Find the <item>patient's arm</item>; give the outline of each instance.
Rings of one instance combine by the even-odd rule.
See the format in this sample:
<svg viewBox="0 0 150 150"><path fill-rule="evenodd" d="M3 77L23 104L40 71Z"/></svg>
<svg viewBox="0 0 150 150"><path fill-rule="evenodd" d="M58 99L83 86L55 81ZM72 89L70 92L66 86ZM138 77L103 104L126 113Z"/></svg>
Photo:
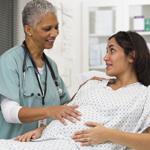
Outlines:
<svg viewBox="0 0 150 150"><path fill-rule="evenodd" d="M46 127L47 126L44 126L40 127L32 131L30 131L22 135L15 138L14 139L15 141L24 142L30 142L31 139L36 139L40 138L43 131Z"/></svg>
<svg viewBox="0 0 150 150"><path fill-rule="evenodd" d="M143 134L136 133L132 133L124 132L117 130L110 129L109 136L110 141L109 139L109 141L123 145L129 147L133 149L140 150L149 150L150 148L150 127L148 128L147 129L148 133L141 133Z"/></svg>
<svg viewBox="0 0 150 150"><path fill-rule="evenodd" d="M80 85L77 91L73 96L71 99L67 104L69 103L73 100L80 88L90 80L97 80L101 81L105 79L106 78L102 78L94 76L95 77L93 77L82 84Z"/></svg>
<svg viewBox="0 0 150 150"><path fill-rule="evenodd" d="M94 76L95 77L93 77L82 84L80 86L78 90L85 84L90 80L97 80L101 81L105 79L106 78L102 78Z"/></svg>
<svg viewBox="0 0 150 150"><path fill-rule="evenodd" d="M77 142L82 142L81 145L83 146L95 144L107 142L108 141L129 147L133 149L140 150L150 150L150 127L147 128L148 133L143 133L141 134L137 133L133 133L125 132L113 129L107 128L97 123L91 122L87 122L86 125L92 127L92 128L75 132L73 137L71 138L73 139Z"/></svg>

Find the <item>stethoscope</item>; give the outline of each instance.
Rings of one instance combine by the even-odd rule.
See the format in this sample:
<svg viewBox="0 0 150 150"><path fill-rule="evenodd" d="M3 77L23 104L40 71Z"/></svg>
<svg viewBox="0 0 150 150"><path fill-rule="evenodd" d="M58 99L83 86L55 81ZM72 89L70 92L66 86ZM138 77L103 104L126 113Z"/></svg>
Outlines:
<svg viewBox="0 0 150 150"><path fill-rule="evenodd" d="M31 93L30 95L25 94L24 91L25 75L25 71L30 68L32 68L35 72L36 77L41 91L41 95L40 93L36 94L42 98L42 103L44 107L45 101L44 103L44 98L46 94L47 86L47 69L45 66L46 70L45 85L45 91L43 90L42 85L40 79L39 72L36 64L29 51L25 41L23 41L23 48L25 53L23 65L23 82L22 91L23 95L24 95L28 97L32 97L34 94L35 93ZM49 69L51 73L51 75L53 79L57 89L59 96L60 98L63 94L63 93L62 89L60 89L55 75L52 67L44 52L43 53L43 59L46 63L47 64ZM28 66L25 70L26 59L27 55L28 55L33 65L34 66Z"/></svg>

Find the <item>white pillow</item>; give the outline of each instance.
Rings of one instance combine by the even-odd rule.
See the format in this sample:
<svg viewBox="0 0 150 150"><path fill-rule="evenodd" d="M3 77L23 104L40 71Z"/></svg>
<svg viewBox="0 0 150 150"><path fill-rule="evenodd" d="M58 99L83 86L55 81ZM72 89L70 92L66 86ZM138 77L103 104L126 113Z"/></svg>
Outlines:
<svg viewBox="0 0 150 150"><path fill-rule="evenodd" d="M109 79L114 79L117 77L111 76L111 77L106 75L106 73L105 72L92 70L93 71L91 71L84 73L78 74L77 77L78 81L80 85L87 81L88 80L95 76L98 77Z"/></svg>

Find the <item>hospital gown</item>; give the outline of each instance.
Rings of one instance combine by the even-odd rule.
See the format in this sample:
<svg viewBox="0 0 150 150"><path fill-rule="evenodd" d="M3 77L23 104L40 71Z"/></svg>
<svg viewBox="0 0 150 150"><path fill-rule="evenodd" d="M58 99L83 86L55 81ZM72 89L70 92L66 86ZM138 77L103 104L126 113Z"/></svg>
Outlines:
<svg viewBox="0 0 150 150"><path fill-rule="evenodd" d="M40 150L48 149L57 150L55 149L68 150L74 150L78 149L85 150L125 150L130 149L126 147L112 142L108 142L101 144L94 144L90 146L80 146L81 142L74 142L71 138L75 132L81 130L90 128L83 123L88 122L96 122L106 127L127 132L137 133L141 133L145 131L150 125L150 87L147 87L138 82L121 88L115 91L111 88L107 86L108 80L99 81L95 80L91 80L86 83L78 92L76 96L73 101L72 101L67 105L79 105L78 110L82 113L81 120L75 122L77 123L72 123L65 119L68 125L64 126L61 122L57 120L53 120L49 125L43 132L41 138L34 140L28 143L23 143L10 141L0 140L0 144L4 150L7 148L17 149L17 145L21 149L40 149Z"/></svg>

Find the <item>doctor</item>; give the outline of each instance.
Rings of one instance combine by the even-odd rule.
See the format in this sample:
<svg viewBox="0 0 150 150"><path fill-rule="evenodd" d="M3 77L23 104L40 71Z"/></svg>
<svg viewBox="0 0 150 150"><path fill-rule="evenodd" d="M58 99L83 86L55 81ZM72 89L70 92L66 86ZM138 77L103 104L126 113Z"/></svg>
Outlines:
<svg viewBox="0 0 150 150"><path fill-rule="evenodd" d="M0 57L0 139L10 139L23 134L36 128L51 122L52 119L56 119L61 121L65 126L66 124L63 118L65 118L74 123L76 119L80 120L80 112L75 110L78 106L70 106L62 105L69 101L70 97L68 93L64 83L59 75L55 62L44 54L44 49L49 49L53 47L54 42L56 38L59 33L59 25L56 14L56 9L52 4L45 0L31 0L25 7L22 13L22 20L24 28L25 34L25 40L22 45L18 45L10 49L6 52Z"/></svg>

